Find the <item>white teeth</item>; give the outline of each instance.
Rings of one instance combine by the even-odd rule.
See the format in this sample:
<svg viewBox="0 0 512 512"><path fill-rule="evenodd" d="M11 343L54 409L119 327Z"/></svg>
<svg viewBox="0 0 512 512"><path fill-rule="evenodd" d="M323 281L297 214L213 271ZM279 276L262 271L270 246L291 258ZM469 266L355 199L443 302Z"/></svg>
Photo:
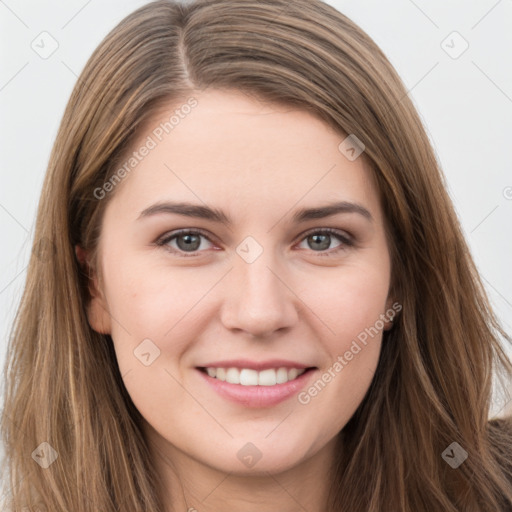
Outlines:
<svg viewBox="0 0 512 512"><path fill-rule="evenodd" d="M288 372L286 368L279 368L276 374L276 381L278 384L285 383L288 381Z"/></svg>
<svg viewBox="0 0 512 512"><path fill-rule="evenodd" d="M217 379L223 381L233 384L238 384L246 386L272 386L278 384L282 384L295 379L306 371L305 369L292 368L288 369L284 367L263 370L259 372L252 369L224 368L207 367L206 370L208 375Z"/></svg>
<svg viewBox="0 0 512 512"><path fill-rule="evenodd" d="M288 379L291 380L295 379L298 375L298 370L294 368L293 368L288 371Z"/></svg>
<svg viewBox="0 0 512 512"><path fill-rule="evenodd" d="M263 386L272 386L276 384L277 383L277 379L276 372L274 369L268 369L260 372L259 371L258 378L258 385Z"/></svg>
<svg viewBox="0 0 512 512"><path fill-rule="evenodd" d="M247 386L252 385L250 386L258 385L258 372L254 370L250 369L242 369L239 373L239 384ZM237 383L230 381L225 381L232 383ZM233 370L238 371L235 367Z"/></svg>
<svg viewBox="0 0 512 512"><path fill-rule="evenodd" d="M226 381L230 383L237 384L241 383L241 375L239 371L235 368L228 368L226 372Z"/></svg>

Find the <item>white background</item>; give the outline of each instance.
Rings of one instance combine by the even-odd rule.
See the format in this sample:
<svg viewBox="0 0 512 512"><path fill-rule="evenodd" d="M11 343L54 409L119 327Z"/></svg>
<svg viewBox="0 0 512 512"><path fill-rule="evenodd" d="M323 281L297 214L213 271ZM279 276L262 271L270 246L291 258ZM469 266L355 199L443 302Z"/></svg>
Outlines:
<svg viewBox="0 0 512 512"><path fill-rule="evenodd" d="M450 192L477 264L496 310L507 331L512 333L512 275L510 268L512 249L512 0L447 1L443 0L398 0L383 2L376 0L330 0L331 4L354 20L377 42L397 69L421 115L448 181ZM0 226L1 232L0 273L0 363L3 369L9 329L23 288L39 195L49 156L65 106L75 82L87 59L106 34L125 16L147 2L131 0L70 0L66 2L0 0L0 157ZM30 46L46 30L58 43L58 49L47 59L41 58ZM456 60L447 54L441 43L456 30L470 45ZM463 40L452 35L445 42L453 54L461 49ZM506 402L497 400L496 413Z"/></svg>

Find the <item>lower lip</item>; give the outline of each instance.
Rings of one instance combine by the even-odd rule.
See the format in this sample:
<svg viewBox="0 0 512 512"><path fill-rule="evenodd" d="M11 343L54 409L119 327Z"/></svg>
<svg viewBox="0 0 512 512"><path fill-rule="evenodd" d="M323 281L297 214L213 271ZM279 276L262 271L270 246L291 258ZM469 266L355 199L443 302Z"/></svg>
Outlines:
<svg viewBox="0 0 512 512"><path fill-rule="evenodd" d="M315 369L309 369L295 379L286 383L269 386L248 386L237 384L233 384L211 377L206 373L200 370L197 370L202 377L219 395L231 401L247 407L262 408L274 406L286 400L300 391L313 374Z"/></svg>

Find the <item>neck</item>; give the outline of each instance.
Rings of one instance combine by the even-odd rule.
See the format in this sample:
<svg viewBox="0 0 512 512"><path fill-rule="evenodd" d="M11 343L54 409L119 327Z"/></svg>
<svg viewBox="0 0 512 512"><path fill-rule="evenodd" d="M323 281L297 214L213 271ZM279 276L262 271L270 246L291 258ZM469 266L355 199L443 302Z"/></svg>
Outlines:
<svg viewBox="0 0 512 512"><path fill-rule="evenodd" d="M230 509L239 512L276 512L296 512L300 510L311 512L325 512L332 478L335 453L336 437L319 451L308 459L289 469L273 473L265 471L255 472L249 475L234 472L226 473L204 464L171 445L152 431L150 438L150 451L163 486L161 492L166 512L225 512Z"/></svg>

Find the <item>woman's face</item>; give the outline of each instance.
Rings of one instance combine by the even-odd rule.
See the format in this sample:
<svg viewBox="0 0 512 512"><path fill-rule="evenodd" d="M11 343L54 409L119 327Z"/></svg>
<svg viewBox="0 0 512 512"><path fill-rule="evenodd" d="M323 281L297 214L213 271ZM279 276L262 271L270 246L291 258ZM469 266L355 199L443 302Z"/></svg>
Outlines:
<svg viewBox="0 0 512 512"><path fill-rule="evenodd" d="M150 124L133 149L137 153L127 167L105 211L99 248L99 262L102 274L89 309L90 324L98 331L111 334L126 389L147 423L147 431L164 454L176 453L225 472L251 473L284 470L331 449L335 438L361 403L376 370L383 330L390 327L390 261L378 193L368 168L358 150L326 124L305 111L261 103L241 93L216 90L198 93L189 103L173 104Z"/></svg>

